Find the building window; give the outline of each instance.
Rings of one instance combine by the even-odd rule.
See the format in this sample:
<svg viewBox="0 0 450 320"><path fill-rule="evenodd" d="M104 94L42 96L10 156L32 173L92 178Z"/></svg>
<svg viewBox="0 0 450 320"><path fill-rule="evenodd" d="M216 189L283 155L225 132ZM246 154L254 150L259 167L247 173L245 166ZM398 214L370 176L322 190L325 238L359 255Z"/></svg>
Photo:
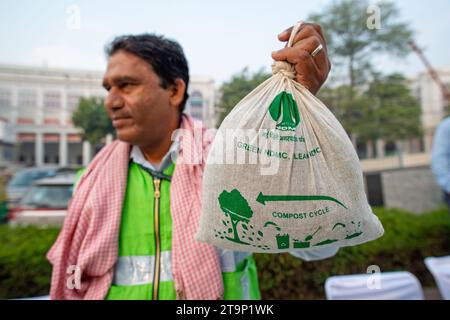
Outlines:
<svg viewBox="0 0 450 320"><path fill-rule="evenodd" d="M5 88L0 88L0 108L3 107L10 107L12 104L11 91Z"/></svg>
<svg viewBox="0 0 450 320"><path fill-rule="evenodd" d="M72 113L78 106L80 101L83 96L82 94L77 94L71 93L67 95L67 108L70 113Z"/></svg>
<svg viewBox="0 0 450 320"><path fill-rule="evenodd" d="M6 117L8 120L10 113L12 104L11 91L5 88L0 88L0 117Z"/></svg>
<svg viewBox="0 0 450 320"><path fill-rule="evenodd" d="M191 116L197 119L202 120L203 116L203 103L204 103L203 99L203 95L198 91L194 91L191 95L190 100L189 98L190 108L190 112Z"/></svg>
<svg viewBox="0 0 450 320"><path fill-rule="evenodd" d="M36 116L37 104L37 94L35 90L27 89L23 89L18 91L18 123L33 123Z"/></svg>
<svg viewBox="0 0 450 320"><path fill-rule="evenodd" d="M18 103L20 107L36 107L37 105L37 96L36 91L32 90L28 90L26 89L24 90L20 90L18 96Z"/></svg>
<svg viewBox="0 0 450 320"><path fill-rule="evenodd" d="M43 97L44 113L52 114L53 113L60 111L61 107L61 93L59 92L45 92Z"/></svg>

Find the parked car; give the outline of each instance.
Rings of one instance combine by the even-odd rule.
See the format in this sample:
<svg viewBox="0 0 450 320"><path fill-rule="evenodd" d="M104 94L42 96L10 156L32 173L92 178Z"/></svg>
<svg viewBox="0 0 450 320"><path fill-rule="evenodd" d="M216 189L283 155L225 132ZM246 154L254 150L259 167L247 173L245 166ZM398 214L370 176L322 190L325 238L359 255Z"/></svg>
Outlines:
<svg viewBox="0 0 450 320"><path fill-rule="evenodd" d="M11 210L8 215L8 219L11 224L17 224L62 225L66 214L68 203L72 195L73 187L75 181L76 175L72 174L66 174L64 175L58 175L50 178L46 178L35 181L25 194L16 207Z"/></svg>
<svg viewBox="0 0 450 320"><path fill-rule="evenodd" d="M8 208L12 209L16 206L32 184L35 181L43 178L52 177L63 174L75 174L79 168L75 167L55 167L49 166L47 167L37 167L25 168L18 171L14 174L12 178L9 182L7 186L7 194Z"/></svg>
<svg viewBox="0 0 450 320"><path fill-rule="evenodd" d="M0 223L2 223L6 220L7 212L7 206L6 187L6 179L4 176L0 175Z"/></svg>

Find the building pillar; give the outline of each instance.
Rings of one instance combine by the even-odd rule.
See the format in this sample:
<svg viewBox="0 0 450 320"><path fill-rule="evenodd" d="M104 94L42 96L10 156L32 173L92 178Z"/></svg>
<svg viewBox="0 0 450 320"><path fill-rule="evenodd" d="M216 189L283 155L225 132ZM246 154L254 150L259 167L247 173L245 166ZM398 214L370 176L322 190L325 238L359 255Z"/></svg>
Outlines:
<svg viewBox="0 0 450 320"><path fill-rule="evenodd" d="M44 163L44 147L43 134L41 133L36 133L35 146L35 165L38 166L42 166Z"/></svg>
<svg viewBox="0 0 450 320"><path fill-rule="evenodd" d="M412 142L412 153L420 153L421 151L420 140L418 138L414 138Z"/></svg>
<svg viewBox="0 0 450 320"><path fill-rule="evenodd" d="M376 142L376 152L377 158L381 158L385 157L385 141L381 139L377 139Z"/></svg>
<svg viewBox="0 0 450 320"><path fill-rule="evenodd" d="M369 140L367 141L366 142L366 155L367 159L370 159L374 157L373 146L374 148L373 141Z"/></svg>
<svg viewBox="0 0 450 320"><path fill-rule="evenodd" d="M68 165L68 148L67 133L62 133L60 134L59 145L59 166L61 166L63 167Z"/></svg>
<svg viewBox="0 0 450 320"><path fill-rule="evenodd" d="M16 86L12 91L12 101L11 105L12 109L11 116L11 122L12 124L16 124L17 123L18 113L19 113L18 106L18 90Z"/></svg>
<svg viewBox="0 0 450 320"><path fill-rule="evenodd" d="M37 90L37 105L36 112L35 116L36 116L35 120L36 122L35 123L39 125L42 125L44 120L44 94L42 89L38 89L40 90Z"/></svg>
<svg viewBox="0 0 450 320"><path fill-rule="evenodd" d="M87 141L83 141L82 153L83 155L83 166L87 166L89 163L91 159L91 144Z"/></svg>
<svg viewBox="0 0 450 320"><path fill-rule="evenodd" d="M60 124L64 126L68 123L68 118L67 95L67 90L62 90L60 91L61 97L61 105L60 114L59 121L60 119Z"/></svg>
<svg viewBox="0 0 450 320"><path fill-rule="evenodd" d="M426 153L431 153L432 150L433 140L434 137L432 131L430 130L426 130L424 136L424 148Z"/></svg>

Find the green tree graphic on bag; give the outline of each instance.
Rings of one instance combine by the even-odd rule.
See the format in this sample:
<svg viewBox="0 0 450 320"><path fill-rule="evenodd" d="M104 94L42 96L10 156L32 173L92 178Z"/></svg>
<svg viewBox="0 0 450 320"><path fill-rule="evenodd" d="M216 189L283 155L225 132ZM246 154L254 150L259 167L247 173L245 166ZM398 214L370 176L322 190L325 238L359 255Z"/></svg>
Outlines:
<svg viewBox="0 0 450 320"><path fill-rule="evenodd" d="M237 189L233 189L231 192L223 191L219 196L219 202L221 210L230 218L233 230L233 238L227 237L226 238L231 241L242 244L249 244L240 240L237 230L237 226L240 221L244 224L247 224L252 216L253 216L253 212L249 205L247 201L240 193Z"/></svg>

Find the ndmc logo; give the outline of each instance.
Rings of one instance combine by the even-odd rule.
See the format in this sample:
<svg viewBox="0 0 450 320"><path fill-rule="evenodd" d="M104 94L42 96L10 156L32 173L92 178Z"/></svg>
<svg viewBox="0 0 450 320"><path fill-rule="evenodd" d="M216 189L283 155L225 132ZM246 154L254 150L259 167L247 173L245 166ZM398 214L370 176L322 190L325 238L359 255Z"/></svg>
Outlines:
<svg viewBox="0 0 450 320"><path fill-rule="evenodd" d="M277 123L276 128L281 131L295 131L295 128L299 125L300 121L300 116L297 104L290 93L283 91L276 96L273 101L269 107L269 112L273 120L278 122L281 117L281 122Z"/></svg>

